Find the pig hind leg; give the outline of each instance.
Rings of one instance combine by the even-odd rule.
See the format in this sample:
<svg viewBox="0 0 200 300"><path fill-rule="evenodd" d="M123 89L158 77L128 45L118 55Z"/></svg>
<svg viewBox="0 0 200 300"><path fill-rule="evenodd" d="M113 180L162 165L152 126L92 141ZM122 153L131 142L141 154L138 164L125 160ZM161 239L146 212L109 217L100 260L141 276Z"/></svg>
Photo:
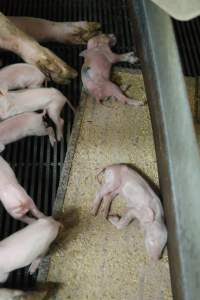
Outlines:
<svg viewBox="0 0 200 300"><path fill-rule="evenodd" d="M114 192L115 188L112 184L106 184L106 182L96 194L96 196L93 202L91 213L94 215L96 215L98 212L99 208L101 204L102 199L106 196L108 197L108 195Z"/></svg>
<svg viewBox="0 0 200 300"><path fill-rule="evenodd" d="M63 136L63 129L64 121L60 116L60 108L55 107L51 107L47 109L48 114L49 116L55 124L56 126L56 131L57 139L59 142L62 138Z"/></svg>
<svg viewBox="0 0 200 300"><path fill-rule="evenodd" d="M112 202L117 195L117 192L114 191L114 192L109 193L104 196L103 199L100 211L106 219L107 217L108 216L111 205Z"/></svg>
<svg viewBox="0 0 200 300"><path fill-rule="evenodd" d="M104 97L114 97L121 102L125 104L136 106L139 106L144 105L144 102L129 98L124 95L123 94L119 87L113 83L109 81L105 83L104 90Z"/></svg>
<svg viewBox="0 0 200 300"><path fill-rule="evenodd" d="M133 64L137 62L138 62L139 58L136 56L134 52L129 52L127 53L126 53L118 55L118 61L125 62L129 62L129 63Z"/></svg>
<svg viewBox="0 0 200 300"><path fill-rule="evenodd" d="M116 226L117 229L122 229L128 225L135 217L133 210L129 210L120 218L119 216L115 215L110 215L108 218L109 221L115 226Z"/></svg>
<svg viewBox="0 0 200 300"><path fill-rule="evenodd" d="M43 257L39 257L35 259L31 264L28 271L30 274L33 274L38 268L41 262L42 258Z"/></svg>
<svg viewBox="0 0 200 300"><path fill-rule="evenodd" d="M4 151L5 149L5 145L4 145L0 143L0 152Z"/></svg>
<svg viewBox="0 0 200 300"><path fill-rule="evenodd" d="M6 281L9 275L9 273L0 273L0 283L2 283Z"/></svg>
<svg viewBox="0 0 200 300"><path fill-rule="evenodd" d="M56 143L56 140L54 131L52 127L48 127L47 129L46 127L47 136L48 134L51 146L55 145L53 144Z"/></svg>
<svg viewBox="0 0 200 300"><path fill-rule="evenodd" d="M31 224L35 222L37 220L34 218L32 218L28 216L24 216L18 219L21 220L19 221L26 223L27 224Z"/></svg>
<svg viewBox="0 0 200 300"><path fill-rule="evenodd" d="M38 219L46 217L45 214L42 213L35 205L35 203L30 209L30 211L34 217Z"/></svg>

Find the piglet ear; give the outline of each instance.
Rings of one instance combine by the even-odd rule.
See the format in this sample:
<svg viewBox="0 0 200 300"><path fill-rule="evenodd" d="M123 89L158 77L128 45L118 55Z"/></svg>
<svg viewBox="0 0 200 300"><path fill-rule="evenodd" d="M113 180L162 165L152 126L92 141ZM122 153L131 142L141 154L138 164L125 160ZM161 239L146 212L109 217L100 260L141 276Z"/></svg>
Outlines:
<svg viewBox="0 0 200 300"><path fill-rule="evenodd" d="M84 57L86 56L87 50L85 50L79 53L79 56Z"/></svg>
<svg viewBox="0 0 200 300"><path fill-rule="evenodd" d="M154 221L155 220L155 216L154 212L151 208L147 208L145 211L145 214L143 214L143 221L146 223L150 223Z"/></svg>

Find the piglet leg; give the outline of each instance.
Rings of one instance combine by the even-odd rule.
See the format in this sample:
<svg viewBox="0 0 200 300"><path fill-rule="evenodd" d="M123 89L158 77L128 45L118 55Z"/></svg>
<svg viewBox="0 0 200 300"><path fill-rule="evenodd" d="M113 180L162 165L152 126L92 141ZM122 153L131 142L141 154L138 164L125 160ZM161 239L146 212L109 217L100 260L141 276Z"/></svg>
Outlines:
<svg viewBox="0 0 200 300"><path fill-rule="evenodd" d="M5 146L2 144L0 144L0 152L4 151L5 150Z"/></svg>
<svg viewBox="0 0 200 300"><path fill-rule="evenodd" d="M118 55L118 61L123 62L128 62L132 64L133 64L139 61L139 58L133 53L135 52L130 52L126 53Z"/></svg>
<svg viewBox="0 0 200 300"><path fill-rule="evenodd" d="M3 283L8 279L9 273L0 273L0 283Z"/></svg>
<svg viewBox="0 0 200 300"><path fill-rule="evenodd" d="M120 218L119 216L115 215L110 215L108 218L108 219L116 228L120 230L121 229L122 229L128 225L135 217L133 210L129 209L131 210L129 210Z"/></svg>
<svg viewBox="0 0 200 300"><path fill-rule="evenodd" d="M109 194L113 193L113 186L112 186L108 184L104 184L101 188L99 192L96 193L96 196L93 202L91 213L94 215L97 215L99 208L101 204L102 199L107 196L109 200ZM105 202L106 204L106 201Z"/></svg>
<svg viewBox="0 0 200 300"><path fill-rule="evenodd" d="M44 218L47 216L41 212L34 204L33 207L30 208L30 211L32 214L36 219Z"/></svg>
<svg viewBox="0 0 200 300"><path fill-rule="evenodd" d="M50 117L55 124L56 126L56 136L58 141L60 141L62 139L63 135L63 129L64 121L59 115L56 111L52 110L49 109L48 112L49 117Z"/></svg>
<svg viewBox="0 0 200 300"><path fill-rule="evenodd" d="M103 197L103 199L100 211L105 218L107 218L111 205L112 202L117 195L117 193L116 192L112 192L107 194Z"/></svg>
<svg viewBox="0 0 200 300"><path fill-rule="evenodd" d="M25 216L19 219L19 220L27 224L31 224L35 222L37 220L35 218L27 217L29 216Z"/></svg>
<svg viewBox="0 0 200 300"><path fill-rule="evenodd" d="M119 88L118 86L117 86L113 83L109 81L104 85L104 96L107 97L114 97L121 102L125 104L136 106L142 106L146 103L143 101L141 101L129 98L124 95L123 94Z"/></svg>
<svg viewBox="0 0 200 300"><path fill-rule="evenodd" d="M40 258L35 259L31 264L28 271L31 275L37 270L41 262L42 258L43 257L38 257Z"/></svg>
<svg viewBox="0 0 200 300"><path fill-rule="evenodd" d="M112 63L123 62L127 62L133 64L139 61L139 58L136 56L134 52L127 52L129 53L119 54L111 53L109 57Z"/></svg>
<svg viewBox="0 0 200 300"><path fill-rule="evenodd" d="M56 140L54 131L52 127L49 127L46 129L49 137L50 143L53 148L54 144L55 142L56 144Z"/></svg>

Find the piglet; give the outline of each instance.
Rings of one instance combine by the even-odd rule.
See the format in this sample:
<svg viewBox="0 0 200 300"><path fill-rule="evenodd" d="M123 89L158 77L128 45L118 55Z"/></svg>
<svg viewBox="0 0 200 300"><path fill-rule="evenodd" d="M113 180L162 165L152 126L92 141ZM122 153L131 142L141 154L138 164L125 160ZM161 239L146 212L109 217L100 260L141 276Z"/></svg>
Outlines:
<svg viewBox="0 0 200 300"><path fill-rule="evenodd" d="M115 164L107 167L103 169L105 182L101 187L101 189L97 192L96 197L93 203L92 214L96 215L102 202L101 210L105 217L108 216L108 220L119 229L121 229L128 225L133 219L137 219L140 223L141 226L144 231L145 245L149 255L154 261L160 258L162 251L166 244L167 240L167 231L164 222L164 215L162 206L159 198L158 197L149 185L136 171L124 164ZM127 212L121 217L112 215L108 215L112 200L118 195L123 196L127 201Z"/></svg>
<svg viewBox="0 0 200 300"><path fill-rule="evenodd" d="M41 300L45 299L48 291L47 290L37 291L25 291L27 292L20 290L4 288L0 288L0 300Z"/></svg>
<svg viewBox="0 0 200 300"><path fill-rule="evenodd" d="M41 300L46 299L46 297L48 290L28 291L16 290L14 289L0 288L0 300Z"/></svg>
<svg viewBox="0 0 200 300"><path fill-rule="evenodd" d="M63 128L64 120L59 116L66 102L75 113L75 110L67 98L58 90L54 88L38 88L36 89L30 89L22 90L14 92L9 92L4 96L0 96L0 119L3 120L15 115L20 114L25 112L29 112L46 109L47 113L52 120L56 124L57 138L59 142L63 135Z"/></svg>
<svg viewBox="0 0 200 300"><path fill-rule="evenodd" d="M130 63L134 63L138 61L138 58L134 54L134 52L131 52L123 54L116 54L111 51L110 46L114 46L116 43L116 37L112 34L107 35L105 34L101 34L94 37L89 40L87 46L87 50L82 51L79 55L85 58L84 64L82 68L82 79L83 85L85 90L99 102L108 97L113 97L125 104L137 106L145 105L143 101L139 101L126 97L121 91L119 87L110 81L110 76L111 68L112 64L119 62L125 61Z"/></svg>
<svg viewBox="0 0 200 300"><path fill-rule="evenodd" d="M48 135L50 140L51 145L53 146L56 141L54 131L52 127L46 127L49 125L45 122L44 118L46 113L46 111L45 111L41 113L29 112L31 113L25 113L15 116L4 121L0 122L0 152L4 150L6 145L13 142L18 140L27 136L43 136Z"/></svg>
<svg viewBox="0 0 200 300"><path fill-rule="evenodd" d="M35 218L43 218L45 215L41 212L37 208L33 201L23 188L18 182L16 177L12 169L6 161L0 156L0 199L3 205L7 211L13 218L18 219L26 223L30 222L33 219L25 215L30 211Z"/></svg>
<svg viewBox="0 0 200 300"><path fill-rule="evenodd" d="M0 288L0 300L12 300L21 299L24 295L25 293L21 290L16 290L4 288Z"/></svg>
<svg viewBox="0 0 200 300"><path fill-rule="evenodd" d="M18 63L16 64L10 65L5 67L0 70L0 93L4 95L10 90L22 89L27 88L37 88L41 87L45 79L45 76L36 66L24 63Z"/></svg>
<svg viewBox="0 0 200 300"><path fill-rule="evenodd" d="M32 222L27 226L11 235L0 242L0 282L5 282L9 275L9 273L17 269L30 265L29 272L32 275L37 269L42 259L47 252L51 243L54 241L58 234L59 230L62 225L51 217L46 217Z"/></svg>

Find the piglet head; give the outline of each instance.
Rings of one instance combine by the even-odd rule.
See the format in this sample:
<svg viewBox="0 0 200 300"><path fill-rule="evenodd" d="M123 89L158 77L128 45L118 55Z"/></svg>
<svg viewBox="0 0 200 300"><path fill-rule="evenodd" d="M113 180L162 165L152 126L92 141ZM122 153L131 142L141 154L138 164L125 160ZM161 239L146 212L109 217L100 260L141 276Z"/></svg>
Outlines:
<svg viewBox="0 0 200 300"><path fill-rule="evenodd" d="M104 46L114 46L116 43L116 38L114 34L107 34L109 35L104 34L100 34L90 39L88 42L87 48L90 49L96 48Z"/></svg>
<svg viewBox="0 0 200 300"><path fill-rule="evenodd" d="M145 245L148 253L150 257L154 260L158 260L161 256L163 250L166 244L167 240L167 231L165 226L163 222L161 223L157 221L153 221L152 223L146 224L144 234L145 232Z"/></svg>

